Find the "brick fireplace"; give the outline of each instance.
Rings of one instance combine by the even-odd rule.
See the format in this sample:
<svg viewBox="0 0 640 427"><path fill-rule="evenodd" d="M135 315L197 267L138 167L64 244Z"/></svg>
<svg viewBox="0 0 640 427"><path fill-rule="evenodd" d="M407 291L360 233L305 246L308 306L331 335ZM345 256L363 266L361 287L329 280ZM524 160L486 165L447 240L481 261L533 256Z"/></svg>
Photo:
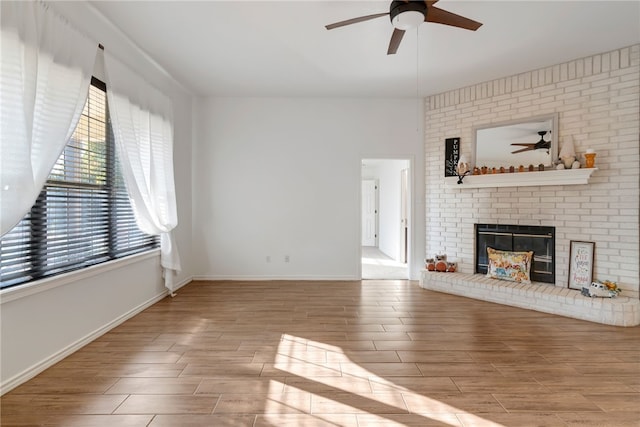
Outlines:
<svg viewBox="0 0 640 427"><path fill-rule="evenodd" d="M470 281L486 291L496 286L508 293L510 288L485 282L476 272L476 249L475 224L498 224L531 225L555 228L554 286L544 285L545 291L539 294L539 283L526 292L537 295L536 304L547 304L551 313L563 304L577 306L584 304L583 312L589 314L615 302L575 297L577 292L567 288L570 240L595 241L595 279L615 281L624 290L615 304L637 305L640 285L640 227L639 202L640 118L638 100L640 89L640 44L592 56L431 96L425 99L425 168L426 256L446 253L449 259L458 263L459 275L443 277L442 281L453 282L444 287L462 286ZM461 153L472 159L472 131L475 126L558 113L558 136L560 147L571 136L579 157L589 148L596 150L596 170L587 184L567 185L562 184L521 186L517 183L475 188L459 188L455 184L447 187L444 175L444 142L446 138L460 137Z"/></svg>

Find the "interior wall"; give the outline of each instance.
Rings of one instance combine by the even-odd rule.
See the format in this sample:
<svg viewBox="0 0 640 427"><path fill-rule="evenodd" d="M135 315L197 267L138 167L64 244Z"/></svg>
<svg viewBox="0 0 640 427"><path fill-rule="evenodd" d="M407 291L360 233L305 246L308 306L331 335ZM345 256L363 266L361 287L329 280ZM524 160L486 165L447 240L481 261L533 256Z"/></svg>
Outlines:
<svg viewBox="0 0 640 427"><path fill-rule="evenodd" d="M33 376L76 348L103 333L147 305L166 295L159 263L159 251L127 260L113 261L89 271L83 270L31 285L17 293L13 290L0 294L1 352L0 379L3 393ZM161 70L138 49L114 26L106 20L86 2L52 2L49 6L65 17L70 23L103 45L172 99L174 111L174 162L179 224L175 231L177 244L182 258L183 269L176 279L177 284L184 284L190 280L193 267L191 261L191 173L192 95Z"/></svg>
<svg viewBox="0 0 640 427"><path fill-rule="evenodd" d="M421 125L417 121L419 107L414 99L207 98L199 101L197 126L198 142L194 147L194 227L193 241L196 277L239 279L360 279L360 216L361 158L415 158L414 208L421 218L424 211L423 186L423 150ZM420 220L414 225L413 278L417 279L422 264L424 243L424 223Z"/></svg>
<svg viewBox="0 0 640 427"><path fill-rule="evenodd" d="M556 286L567 287L570 240L595 241L595 258L594 279L617 281L623 290L623 295L637 298L639 287L639 231L640 89L640 44L540 69L428 97L426 101L426 138L425 142L427 203L426 215L427 229L426 251L429 255L444 252L457 261L461 272L472 273L474 261L474 223L493 223L556 226ZM470 153L473 127L515 119L521 119L558 112L559 118L559 135L560 147L569 137L573 138L579 158L590 147L597 153L595 171L589 184L583 185L450 189L444 188L444 139L452 137L461 137L461 153Z"/></svg>

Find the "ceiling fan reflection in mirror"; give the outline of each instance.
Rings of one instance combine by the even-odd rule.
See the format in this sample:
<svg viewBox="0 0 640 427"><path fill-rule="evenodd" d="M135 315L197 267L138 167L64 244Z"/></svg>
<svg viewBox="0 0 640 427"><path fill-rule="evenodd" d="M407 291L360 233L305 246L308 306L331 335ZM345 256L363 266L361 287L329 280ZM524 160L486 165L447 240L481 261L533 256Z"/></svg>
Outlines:
<svg viewBox="0 0 640 427"><path fill-rule="evenodd" d="M439 0L422 0L418 1L402 0L396 0L391 2L389 12L362 16L324 26L329 30L374 19L380 17L389 15L392 24L394 28L389 45L387 53L388 55L396 53L406 30L415 28L423 22L429 22L442 24L474 31L478 29L482 24L478 22L444 10L433 6Z"/></svg>
<svg viewBox="0 0 640 427"><path fill-rule="evenodd" d="M511 152L513 154L515 154L527 151L544 150L548 153L551 145L551 140L547 141L543 138L547 133L547 131L540 131L536 133L540 136L540 141L533 143L511 143L511 146L522 146L526 148L519 149ZM551 131L548 132L551 133Z"/></svg>

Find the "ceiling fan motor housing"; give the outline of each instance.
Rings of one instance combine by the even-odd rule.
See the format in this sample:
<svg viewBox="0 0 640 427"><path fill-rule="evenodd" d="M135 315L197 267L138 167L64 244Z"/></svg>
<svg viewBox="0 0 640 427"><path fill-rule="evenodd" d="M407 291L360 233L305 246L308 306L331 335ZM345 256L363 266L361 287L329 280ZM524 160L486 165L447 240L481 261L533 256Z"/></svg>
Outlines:
<svg viewBox="0 0 640 427"><path fill-rule="evenodd" d="M427 12L427 4L423 1L413 1L395 0L391 2L389 15L392 24L396 29L405 30L416 27L425 20Z"/></svg>

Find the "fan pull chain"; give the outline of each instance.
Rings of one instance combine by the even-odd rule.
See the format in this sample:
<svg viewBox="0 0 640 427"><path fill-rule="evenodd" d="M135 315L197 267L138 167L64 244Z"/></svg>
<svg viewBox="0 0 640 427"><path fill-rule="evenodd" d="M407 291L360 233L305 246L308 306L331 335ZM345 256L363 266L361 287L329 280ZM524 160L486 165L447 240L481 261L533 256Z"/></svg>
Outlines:
<svg viewBox="0 0 640 427"><path fill-rule="evenodd" d="M419 133L420 125L420 106L419 83L419 26L416 29L416 117L416 133Z"/></svg>

